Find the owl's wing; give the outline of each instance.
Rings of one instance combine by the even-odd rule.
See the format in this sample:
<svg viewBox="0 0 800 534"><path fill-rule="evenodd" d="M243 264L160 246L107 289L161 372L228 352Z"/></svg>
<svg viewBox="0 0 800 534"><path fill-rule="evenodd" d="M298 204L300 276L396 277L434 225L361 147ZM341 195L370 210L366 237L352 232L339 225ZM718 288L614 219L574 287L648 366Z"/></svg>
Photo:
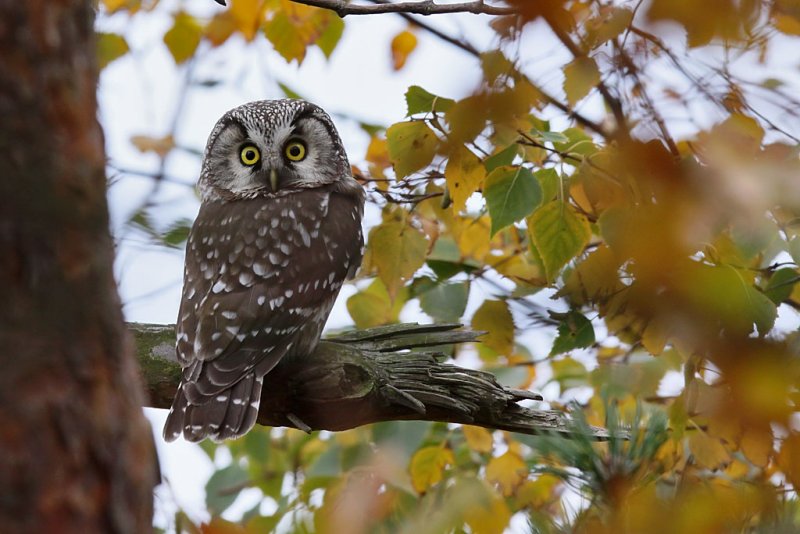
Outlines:
<svg viewBox="0 0 800 534"><path fill-rule="evenodd" d="M191 440L208 436L219 440L240 435L253 426L257 415L263 377L289 352L298 354L313 350L343 281L360 261L362 242L360 224L362 207L357 198L320 191L308 191L268 202L236 202L235 211L226 209L233 205L211 205L198 218L187 246L187 266L178 332L178 355L184 368L182 384L165 430L165 438L172 439L182 432ZM228 229L204 227L210 221L227 221ZM218 270L218 275L209 278L208 269ZM312 208L308 210L297 209L297 205ZM220 212L208 213L209 208Z"/></svg>

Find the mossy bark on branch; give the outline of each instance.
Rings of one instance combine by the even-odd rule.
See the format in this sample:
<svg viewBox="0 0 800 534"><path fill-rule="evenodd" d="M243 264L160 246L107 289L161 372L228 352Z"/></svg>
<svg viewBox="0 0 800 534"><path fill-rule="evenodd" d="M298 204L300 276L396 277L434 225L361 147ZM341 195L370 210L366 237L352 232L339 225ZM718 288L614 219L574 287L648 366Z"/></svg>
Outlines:
<svg viewBox="0 0 800 534"><path fill-rule="evenodd" d="M394 420L426 420L462 423L529 434L549 433L568 436L576 432L588 432L593 439L608 438L606 430L592 427L581 431L560 411L538 410L519 404L540 398L531 392L510 389L500 385L491 373L463 368L444 362L445 356L436 349L455 343L475 341L480 332L459 329L460 325L450 324L429 325L401 324L358 331L321 341L314 354L283 361L265 377L258 423L270 426L285 426L307 430L343 430L374 422ZM137 340L138 352L149 395L148 406L168 409L179 380L180 367L174 357L174 329L173 325L129 324Z"/></svg>

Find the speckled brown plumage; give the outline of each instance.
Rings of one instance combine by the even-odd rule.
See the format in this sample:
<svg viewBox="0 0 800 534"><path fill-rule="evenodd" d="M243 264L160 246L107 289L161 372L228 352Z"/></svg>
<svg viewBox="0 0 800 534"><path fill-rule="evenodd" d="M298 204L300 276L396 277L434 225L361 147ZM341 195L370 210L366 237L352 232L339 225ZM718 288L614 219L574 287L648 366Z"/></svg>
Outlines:
<svg viewBox="0 0 800 534"><path fill-rule="evenodd" d="M177 357L183 367L183 378L164 430L165 439L172 440L182 433L191 442L209 437L217 441L240 436L253 427L258 411L263 378L281 359L313 352L342 283L360 264L363 241L361 230L364 196L362 187L352 178L344 151L331 121L319 107L300 101L263 101L232 110L221 118L210 137L200 181L203 202L187 243L183 293L177 325ZM250 142L262 153L263 165L237 168L238 152ZM280 155L287 142L299 139L304 143L309 154L297 165ZM279 187L275 191L267 184L271 172L277 172Z"/></svg>

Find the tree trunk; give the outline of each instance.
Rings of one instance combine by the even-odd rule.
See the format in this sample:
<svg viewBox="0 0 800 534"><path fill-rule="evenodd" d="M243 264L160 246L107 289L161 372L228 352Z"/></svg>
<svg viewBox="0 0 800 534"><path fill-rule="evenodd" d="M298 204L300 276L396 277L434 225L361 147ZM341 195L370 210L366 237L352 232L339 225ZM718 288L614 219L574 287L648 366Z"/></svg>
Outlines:
<svg viewBox="0 0 800 534"><path fill-rule="evenodd" d="M92 3L87 0L0 0L0 285L3 297L0 309L0 531L20 533L66 532L140 533L152 530L152 489L156 479L152 438L140 408L143 399L140 380L124 325L112 272L113 246L109 236L102 132L96 119L96 69Z"/></svg>

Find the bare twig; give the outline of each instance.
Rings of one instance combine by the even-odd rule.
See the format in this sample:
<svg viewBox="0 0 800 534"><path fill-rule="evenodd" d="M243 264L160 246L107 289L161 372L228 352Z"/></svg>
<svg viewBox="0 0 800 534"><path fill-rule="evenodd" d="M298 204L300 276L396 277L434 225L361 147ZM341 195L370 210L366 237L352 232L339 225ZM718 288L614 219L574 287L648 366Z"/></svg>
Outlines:
<svg viewBox="0 0 800 534"><path fill-rule="evenodd" d="M426 0L390 3L380 3L373 5L367 5L351 3L345 0L291 0L296 3L332 10L342 17L349 15L367 15L391 13L397 13L414 14L426 16L438 14L461 13L483 14L499 16L516 14L514 8L489 5L483 0L477 0L466 2L446 4L438 4L431 0Z"/></svg>

